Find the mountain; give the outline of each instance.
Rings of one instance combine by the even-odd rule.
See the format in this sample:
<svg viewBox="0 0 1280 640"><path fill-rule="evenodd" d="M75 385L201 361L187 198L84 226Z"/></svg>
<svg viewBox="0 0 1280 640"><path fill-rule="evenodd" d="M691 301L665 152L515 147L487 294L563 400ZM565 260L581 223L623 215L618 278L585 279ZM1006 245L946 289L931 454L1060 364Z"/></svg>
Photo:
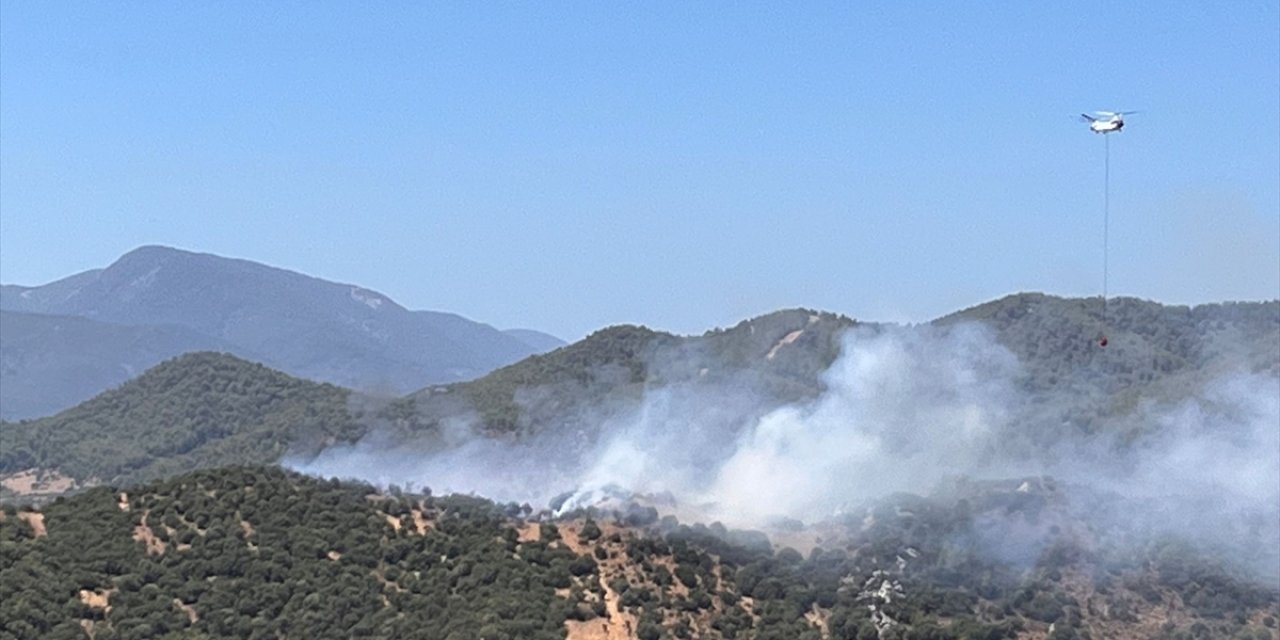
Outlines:
<svg viewBox="0 0 1280 640"><path fill-rule="evenodd" d="M89 398L102 390L114 387L166 359L191 351L230 351L233 347L228 343L181 326L131 326L106 323L75 316L54 316L0 310L0 418L11 419L49 415Z"/></svg>
<svg viewBox="0 0 1280 640"><path fill-rule="evenodd" d="M1082 431L1092 431L1102 418L1127 413L1142 402L1177 401L1193 395L1207 382L1226 374L1248 372L1280 377L1280 301L1215 303L1193 306L1167 305L1128 297L1109 300L1105 326L1100 298L1065 298L1036 293L1019 293L951 314L931 323L943 327L972 322L988 327L997 340L1017 357L1022 370L1018 380L1021 392L1036 406L1040 422L1070 425ZM1099 348L1095 337L1106 332L1110 346Z"/></svg>
<svg viewBox="0 0 1280 640"><path fill-rule="evenodd" d="M565 341L546 333L534 330L517 328L513 329L504 330L504 333L523 342L535 350L536 353L541 353L553 350L566 345Z"/></svg>
<svg viewBox="0 0 1280 640"><path fill-rule="evenodd" d="M36 288L7 285L0 288L0 310L78 317L115 325L180 327L205 337L203 343L260 361L296 376L395 395L430 384L470 379L539 351L522 339L454 314L407 310L381 294L357 286L334 283L253 262L148 245L130 252L105 269L89 271ZM142 353L164 353L163 345L150 344L139 335L138 353L114 353L115 358L96 362L93 368L110 369L143 357ZM53 406L52 400L24 399L18 406ZM18 386L32 387L16 370L9 374ZM72 397L71 389L57 389L51 397ZM5 407L5 418L30 416ZM49 362L46 367L63 371L71 365ZM46 348L51 354L60 348L51 343ZM40 345L29 343L27 350L38 350Z"/></svg>
<svg viewBox="0 0 1280 640"><path fill-rule="evenodd" d="M648 386L685 382L708 385L734 383L742 394L736 411L764 411L784 401L816 395L822 389L817 376L836 357L839 332L853 322L831 314L794 310L774 313L698 337L684 338L639 327L611 327L564 348L528 358L473 381L432 388L393 402L379 401L336 386L312 383L227 354L195 353L173 358L112 390L56 415L22 423L0 424L6 446L0 452L0 477L9 482L34 474L53 474L80 487L103 483L124 484L163 476L178 469L278 461L286 451L315 451L320 445L356 441L370 430L428 444L444 423L465 415L480 415L478 429L492 435L588 429L589 408L634 403ZM532 399L521 396L533 388L539 391Z"/></svg>
<svg viewBox="0 0 1280 640"><path fill-rule="evenodd" d="M58 473L82 485L160 477L175 469L277 461L285 451L314 451L323 443L352 442L373 431L390 442L425 450L445 445L452 425L462 418L475 431L506 441L542 435L563 436L561 463L587 453L609 420L635 411L647 394L669 390L660 419L674 419L696 410L704 438L731 438L742 425L784 404L802 405L825 391L824 373L839 356L850 328L864 332L946 330L960 323L978 323L1021 361L1015 382L1025 400L1015 421L1031 445L1061 436L1064 424L1084 432L1100 428L1150 428L1118 419L1143 403L1188 398L1220 373L1241 370L1280 376L1280 302L1215 304L1186 308L1128 299L1113 302L1110 321L1111 345L1105 351L1092 342L1099 321L1092 301L1022 293L949 315L921 328L859 323L840 315L800 309L780 311L686 338L638 326L612 326L554 351L529 357L471 381L431 386L396 400L376 400L339 387L309 383L228 355L198 354L170 360L134 380L56 416L2 427L6 446L0 453L0 476L11 482L23 473Z"/></svg>
<svg viewBox="0 0 1280 640"><path fill-rule="evenodd" d="M1248 370L1280 374L1280 301L1215 303L1193 306L1169 305L1128 297L1108 300L1104 325L1100 298L1065 298L1038 293L1019 293L950 314L934 321L935 326L977 321L987 326L1023 362L1038 365L1029 376L1046 383L1049 378L1083 366L1097 365L1110 374L1127 374L1116 382L1121 386L1132 385L1135 366L1150 359L1150 367L1161 373L1203 368L1228 360ZM1111 347L1099 348L1093 339L1101 332L1109 335Z"/></svg>
<svg viewBox="0 0 1280 640"><path fill-rule="evenodd" d="M636 326L611 327L556 351L528 358L470 382L426 388L413 396L416 412L437 415L434 405L465 397L488 431L530 433L559 427L583 414L581 409L629 402L645 391L678 383L735 388L760 404L735 415L735 420L781 404L814 398L826 388L822 375L841 352L846 329L859 328L865 337L894 329L917 335L930 328L942 333L963 324L979 325L1020 364L1014 383L1025 400L1025 422L1070 426L1090 432L1101 418L1126 413L1142 401L1176 401L1189 395L1220 374L1246 372L1280 376L1280 301L1171 306L1127 297L1110 301L1107 329L1111 345L1101 349L1094 340L1102 328L1100 301L1030 293L1012 295L911 327L859 322L834 314L800 309L779 311L697 336L681 337Z"/></svg>
<svg viewBox="0 0 1280 640"><path fill-rule="evenodd" d="M614 326L550 352L526 358L472 381L430 386L397 400L373 398L330 385L309 382L221 353L185 354L59 415L22 423L0 423L0 496L0 637L352 637L632 639L1017 638L1275 639L1280 612L1270 503L1250 508L1235 487L1215 481L1205 503L1180 501L1203 461L1179 449L1156 494L1038 476L953 481L926 495L897 494L849 505L813 523L781 520L760 531L731 530L719 523L681 525L674 504L662 496L613 494L584 508L550 510L315 478L260 465L378 434L420 447L404 457L470 439L449 424L466 418L512 469L533 469L583 460L568 449L536 449L530 467L522 466L520 442L551 433L557 446L590 439L604 418L636 410L642 398L658 398L641 417L724 447L737 438L727 427L788 402L802 411L836 381L824 374L848 346L886 333L923 339L983 326L982 350L998 342L1019 360L1013 382L1025 402L1013 423L1034 438L1057 438L1063 428L1100 429L1149 402L1185 398L1224 373L1280 374L1280 302L1171 306L1133 299L1112 301L1105 350L1092 341L1102 326L1099 301L1020 293L910 328L868 324L824 312L788 309L688 338L637 326ZM686 397L708 412L686 421ZM800 501L813 486L781 483ZM41 508L12 504L45 499Z"/></svg>
<svg viewBox="0 0 1280 640"><path fill-rule="evenodd" d="M582 640L673 640L679 638L782 640L942 640L1020 638L1063 640L1087 638L1274 640L1280 597L1274 585L1258 584L1223 562L1168 541L1136 549L1114 542L1114 535L1073 513L1070 491L1038 479L965 489L963 499L897 495L825 528L821 545L811 541L800 550L762 532L731 530L717 523L690 526L647 512L579 512L560 517L466 496L439 496L303 476L274 468L241 466L188 473L124 490L102 487L36 509L7 506L0 513L0 634L7 638L257 638L261 637ZM1030 557L1015 561L983 544L1015 534L1037 542Z"/></svg>
<svg viewBox="0 0 1280 640"><path fill-rule="evenodd" d="M569 425L596 417L587 409L630 404L647 389L678 384L733 386L743 411L761 411L783 402L815 397L823 388L820 375L838 355L841 333L856 323L836 314L797 309L780 311L744 321L731 328L712 330L701 336L684 337L627 324L603 329L580 341L548 353L533 356L472 381L422 390L410 398L419 415L438 415L435 404L454 403L459 395L478 413L484 430L490 433L539 433L549 428L572 429Z"/></svg>

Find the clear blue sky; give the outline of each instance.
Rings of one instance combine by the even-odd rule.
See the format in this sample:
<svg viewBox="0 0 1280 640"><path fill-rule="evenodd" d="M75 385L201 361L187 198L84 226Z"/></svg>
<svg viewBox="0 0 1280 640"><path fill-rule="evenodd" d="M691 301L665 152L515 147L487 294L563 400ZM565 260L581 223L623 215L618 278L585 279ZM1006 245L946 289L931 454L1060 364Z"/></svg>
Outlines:
<svg viewBox="0 0 1280 640"><path fill-rule="evenodd" d="M1084 109L1143 109L1112 142L1111 292L1180 303L1280 297L1280 11L1276 2L1031 3L1027 2L653 3L50 3L0 3L0 281L32 285L104 265L141 244L162 244L254 260L378 290L411 308L454 311L501 327L529 326L572 339L610 323L629 322L693 333L784 306L818 307L864 319L921 320L1021 289L1090 296L1101 288L1102 140L1070 118Z"/></svg>

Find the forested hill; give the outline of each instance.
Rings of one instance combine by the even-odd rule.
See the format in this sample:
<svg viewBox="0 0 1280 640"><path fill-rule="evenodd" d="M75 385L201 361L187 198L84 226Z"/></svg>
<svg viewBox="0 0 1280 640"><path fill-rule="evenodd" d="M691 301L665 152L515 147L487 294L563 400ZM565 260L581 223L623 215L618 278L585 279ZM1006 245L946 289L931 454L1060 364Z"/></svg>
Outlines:
<svg viewBox="0 0 1280 640"><path fill-rule="evenodd" d="M973 322L987 328L995 342L1010 350L1021 363L1018 388L1039 414L1028 421L1074 425L1083 430L1095 429L1098 419L1128 412L1141 400L1177 401L1224 372L1280 373L1280 302L1207 304L1194 307L1171 306L1130 298L1110 300L1104 327L1100 299L1074 299L1031 293L1013 295L937 319L926 325L902 328L909 333ZM634 401L643 391L681 382L704 388L718 385L739 390L737 401L763 409L812 398L824 389L822 373L840 355L847 328L860 327L870 336L893 325L862 323L834 314L797 309L776 312L692 337L680 337L642 327L624 326L602 330L575 344L510 365L472 382L426 388L401 405L401 415L432 419L460 402L478 411L483 429L493 433L530 433L563 426L584 416ZM1099 348L1095 337L1105 331L1110 346Z"/></svg>
<svg viewBox="0 0 1280 640"><path fill-rule="evenodd" d="M207 352L184 355L160 364L137 378L57 415L33 421L0 424L0 474L10 480L28 469L35 478L56 474L51 483L67 488L66 478L78 485L101 483L121 484L167 476L197 468L235 463L267 463L276 461L291 444L309 442L318 445L357 438L361 428L348 409L350 391L330 385L308 382L229 355Z"/></svg>
<svg viewBox="0 0 1280 640"><path fill-rule="evenodd" d="M1115 385L1124 386L1184 370L1231 364L1253 371L1280 374L1280 301L1223 303L1192 306L1164 305L1134 298L1118 298L1107 301L1105 322L1100 298L1067 298L1023 292L954 313L934 321L937 326L977 321L991 328L1002 344L1012 350L1029 369L1028 379L1039 385L1049 385L1056 376L1083 367L1093 367L1110 375ZM1094 339L1105 332L1109 339L1109 347L1099 350Z"/></svg>
<svg viewBox="0 0 1280 640"><path fill-rule="evenodd" d="M1260 586L1176 544L1161 543L1119 554L1063 517L1064 492L1043 482L973 489L958 503L900 495L824 532L823 546L774 547L759 533L657 520L652 514L580 512L555 520L516 505L496 505L482 499L378 492L368 485L308 478L270 467L237 467L195 472L123 490L100 487L36 510L8 505L0 515L0 638L121 640L163 638L417 638L425 640L673 640L691 638L758 640L925 640L1027 638L1274 640L1280 604L1274 587ZM1011 529L1045 535L1036 553L1013 564L985 553L981 538Z"/></svg>
<svg viewBox="0 0 1280 640"><path fill-rule="evenodd" d="M307 382L227 355L195 354L170 360L134 380L56 416L29 422L0 424L0 475L7 487L25 493L58 493L68 488L66 475L78 484L132 482L199 467L277 461L286 450L307 451L330 442L352 442L372 429L428 447L443 422L464 416L479 432L507 437L554 431L590 435L602 419L635 406L644 393L676 385L692 396L707 392L726 408L715 417L730 427L785 403L809 400L824 391L822 373L839 356L847 328L858 327L870 333L886 329L833 314L787 309L698 336L683 337L635 326L610 327L571 345L509 365L475 381L430 387L384 407L338 387ZM1036 414L1024 421L1032 437L1037 424L1073 424L1083 431L1097 428L1098 418L1125 414L1144 400L1175 400L1188 396L1220 373L1241 369L1280 375L1280 302L1173 307L1130 299L1111 300L1108 327L1111 345L1101 350L1092 340L1101 327L1100 301L1020 293L939 319L931 326L946 327L961 322L980 322L1022 361L1020 384Z"/></svg>
<svg viewBox="0 0 1280 640"><path fill-rule="evenodd" d="M822 391L821 374L839 354L841 334L856 323L844 316L794 308L743 321L731 328L710 331L701 336L682 337L637 326L617 326L603 329L574 344L544 354L532 356L473 381L426 389L408 399L419 414L438 415L437 403L456 401L440 395L462 396L479 413L483 429L491 433L531 433L584 416L589 408L600 409L637 399L644 390L677 384L701 386L732 384L745 396L764 406L810 398Z"/></svg>
<svg viewBox="0 0 1280 640"><path fill-rule="evenodd" d="M479 416L479 429L491 434L540 431L554 424L563 429L589 415L587 405L599 408L634 402L645 389L672 383L739 381L743 393L761 408L819 393L818 375L838 353L839 333L852 322L834 315L797 310L774 313L699 337L683 338L638 327L613 327L545 355L534 356L475 381L435 388L387 407L341 387L304 381L228 354L194 353L164 362L135 379L55 416L19 423L0 423L0 475L11 493L50 494L98 483L126 484L200 467L275 462L287 451L303 452L336 442L352 442L372 429L398 431L403 438L429 439L442 421L459 416Z"/></svg>
<svg viewBox="0 0 1280 640"><path fill-rule="evenodd" d="M1040 422L1074 425L1079 430L1092 431L1104 419L1126 414L1141 402L1176 402L1196 394L1207 383L1227 374L1246 372L1280 376L1280 301L1227 303L1186 306L1165 305L1133 298L1116 298L1107 302L1105 325L1101 298L1064 298L1035 293L1016 294L934 320L935 327L975 321L989 328L999 342L1017 356L1023 371L1018 382L1030 404L1036 405ZM1110 343L1105 349L1097 346L1096 337L1105 332Z"/></svg>

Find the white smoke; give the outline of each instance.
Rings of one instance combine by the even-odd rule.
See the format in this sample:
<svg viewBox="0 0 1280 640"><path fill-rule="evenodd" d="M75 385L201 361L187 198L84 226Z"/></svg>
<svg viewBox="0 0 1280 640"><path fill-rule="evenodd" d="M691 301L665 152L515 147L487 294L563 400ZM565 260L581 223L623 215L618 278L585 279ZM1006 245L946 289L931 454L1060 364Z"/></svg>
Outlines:
<svg viewBox="0 0 1280 640"><path fill-rule="evenodd" d="M958 478L995 479L1044 474L1141 502L1141 509L1122 510L1113 526L1179 534L1195 539L1234 542L1247 533L1269 575L1280 575L1280 523L1280 377L1233 371L1183 399L1150 399L1112 425L1085 432L1035 421L1054 419L1052 413L1036 413L1019 390L1021 364L981 326L961 326L848 331L841 355L824 374L825 393L813 401L764 411L749 385L669 385L649 389L637 407L596 411L569 421L599 426L585 447L575 434L554 433L514 442L472 437L465 421L450 426L456 445L432 452L411 451L369 438L355 445L333 447L311 460L285 463L307 473L423 487L545 507L553 496L573 492L562 509L589 506L605 494L667 495L683 519L717 520L732 526L759 527L778 517L814 522L895 492L928 493ZM1062 428L1064 435L1037 443L1027 433Z"/></svg>
<svg viewBox="0 0 1280 640"><path fill-rule="evenodd" d="M729 524L748 527L778 516L809 521L833 515L845 506L897 491L926 491L946 476L977 470L989 453L992 436L1006 430L1017 362L1011 353L995 344L977 327L961 327L946 331L927 328L878 334L852 332L846 339L844 353L825 374L827 392L813 405L780 407L747 427L730 445L732 453L719 466L708 484L682 488L685 495L709 506L710 516Z"/></svg>

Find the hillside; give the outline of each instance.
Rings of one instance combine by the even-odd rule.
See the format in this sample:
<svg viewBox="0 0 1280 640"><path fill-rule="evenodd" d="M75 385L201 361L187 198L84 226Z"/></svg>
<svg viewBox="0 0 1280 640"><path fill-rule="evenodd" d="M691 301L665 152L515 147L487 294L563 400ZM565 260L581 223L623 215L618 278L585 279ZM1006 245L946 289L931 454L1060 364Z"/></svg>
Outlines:
<svg viewBox="0 0 1280 640"><path fill-rule="evenodd" d="M203 341L300 377L386 393L404 393L428 384L470 379L539 351L520 338L454 314L407 310L382 294L352 285L335 283L248 261L149 245L127 253L110 266L37 287L0 286L0 310L79 317L116 325L180 327L203 337ZM144 353L162 353L171 344L150 342L146 333L136 333L137 341L118 347L125 362L141 358ZM32 385L15 369L4 380L18 388ZM93 360L94 368L111 369L122 361L102 358ZM29 347L54 356L60 348L53 342ZM48 367L61 370L74 366L68 362L51 362ZM50 397L71 397L71 388L58 389ZM5 411L5 417L30 417ZM41 404L33 398L25 404Z"/></svg>
<svg viewBox="0 0 1280 640"><path fill-rule="evenodd" d="M1173 306L1126 297L1108 301L1108 348L1098 348L1093 339L1103 330L1100 299L1072 299L1033 293L1011 295L934 320L934 325L945 326L974 321L990 328L997 340L1017 357L1023 367L1019 385L1037 407L1037 420L1069 424L1081 431L1092 431L1100 418L1128 413L1142 401L1169 401L1191 396L1207 381L1230 372L1249 372L1280 376L1280 301Z"/></svg>
<svg viewBox="0 0 1280 640"><path fill-rule="evenodd" d="M517 328L504 330L503 333L519 340L534 349L536 353L541 353L553 350L566 345L567 343L559 338L543 332L530 329L525 329Z"/></svg>
<svg viewBox="0 0 1280 640"><path fill-rule="evenodd" d="M622 326L602 330L572 345L504 367L474 381L424 389L400 406L401 415L434 420L463 406L476 411L485 432L530 434L578 423L587 411L615 414L634 404L644 391L689 384L693 389L732 388L746 406L733 417L740 420L783 403L811 400L824 389L823 372L840 355L847 328L860 327L868 337L893 326L861 323L834 314L788 309L692 337L681 337L640 327ZM1021 363L1017 383L1027 424L1067 424L1084 433L1095 429L1099 419L1127 414L1141 401L1174 401L1192 394L1215 376L1239 370L1280 376L1280 302L1211 304L1188 308L1126 298L1110 301L1109 348L1099 349L1093 340L1101 328L1098 301L1019 293L940 318L925 326L946 329L964 323L984 325L995 342L1007 348Z"/></svg>
<svg viewBox="0 0 1280 640"><path fill-rule="evenodd" d="M355 439L364 432L348 410L350 392L333 386L303 381L226 354L192 353L164 362L129 382L55 416L27 422L0 424L0 475L8 484L16 476L56 473L82 486L100 483L124 484L168 476L196 468L234 463L267 463L277 461L290 445L330 443Z"/></svg>
<svg viewBox="0 0 1280 640"><path fill-rule="evenodd" d="M823 373L840 354L847 329L858 326L866 337L888 329L825 313L790 309L686 338L631 325L604 329L576 343L506 366L474 381L431 387L396 401L376 401L339 388L306 382L232 357L207 354L177 358L124 385L54 417L0 426L6 445L0 453L0 474L11 488L51 494L65 490L67 478L79 483L126 483L199 467L278 461L286 451L305 456L328 443L353 442L372 432L386 445L426 452L457 445L457 423L505 442L551 438L554 460L539 452L536 459L578 476L608 429L640 419L675 429L686 421L698 424L698 433L674 430L672 441L721 451L747 424L786 403L803 406L824 392ZM1092 431L1103 416L1109 429L1151 430L1152 422L1125 419L1140 403L1188 398L1221 372L1239 369L1275 373L1280 365L1280 303L1206 305L1189 309L1123 299L1113 304L1112 346L1104 351L1093 345L1089 302L1023 293L940 318L934 325L946 328L962 321L985 323L994 338L1019 357L1017 439L1030 446Z"/></svg>
<svg viewBox="0 0 1280 640"><path fill-rule="evenodd" d="M173 326L129 326L106 323L79 317L0 311L0 419L14 420L50 415L118 385L166 359L188 352L230 350L231 346L225 342L183 327Z"/></svg>
<svg viewBox="0 0 1280 640"><path fill-rule="evenodd" d="M456 405L459 395L480 418L482 430L492 434L534 434L553 427L566 428L566 420L579 427L581 420L599 416L602 409L619 410L638 400L644 391L675 385L699 387L733 386L743 399L751 398L751 411L813 397L822 391L820 375L839 354L841 332L855 324L852 320L833 314L798 309L781 311L744 321L731 328L712 330L701 336L683 337L642 327L623 325L600 330L580 341L545 354L536 355L469 382L425 389L402 403L405 413L434 417L442 413L436 406L447 403Z"/></svg>
<svg viewBox="0 0 1280 640"><path fill-rule="evenodd" d="M229 355L191 354L170 360L113 390L57 415L32 421L0 425L6 446L0 453L0 474L12 487L31 485L31 478L46 478L43 493L58 493L48 488L103 483L126 484L187 469L232 464L275 462L287 451L303 453L328 443L354 441L371 430L399 433L403 438L428 443L444 421L475 413L482 417L478 429L492 435L595 428L590 422L608 405L621 410L637 401L646 388L677 383L718 384L737 381L743 396L753 398L741 411L762 411L786 399L810 397L821 389L816 376L835 357L838 332L850 322L832 315L795 311L775 313L697 338L684 338L636 327L614 327L547 354L534 356L469 383L433 389L391 404L355 397L349 390L310 383ZM756 358L763 364L735 381Z"/></svg>
<svg viewBox="0 0 1280 640"><path fill-rule="evenodd" d="M934 321L939 326L971 321L983 323L993 330L1000 341L1030 367L1027 378L1039 389L1048 388L1073 372L1087 367L1108 375L1111 390L1147 382L1159 376L1231 364L1254 372L1280 373L1280 301L1205 304L1192 307L1166 305L1129 297L1108 300L1107 325L1102 324L1099 298L1075 299L1030 293L1012 295L951 314ZM1092 338L1105 330L1111 343L1106 349L1098 349Z"/></svg>
<svg viewBox="0 0 1280 640"><path fill-rule="evenodd" d="M830 539L805 551L773 545L761 533L585 511L555 521L521 508L473 498L378 492L368 485L314 479L271 468L237 467L192 473L122 491L101 487L36 511L6 506L0 520L0 637L113 639L302 637L351 638L642 640L701 638L757 640L1022 638L1163 639L1203 638L1274 639L1280 594L1184 547L1166 542L1115 557L1116 549L1082 535L1089 523L1058 529L1070 502L1063 491L1039 480L1031 490L976 486L960 502L901 495L821 532ZM993 558L979 542L985 532L1014 525L1041 532L1039 551L1019 563Z"/></svg>

